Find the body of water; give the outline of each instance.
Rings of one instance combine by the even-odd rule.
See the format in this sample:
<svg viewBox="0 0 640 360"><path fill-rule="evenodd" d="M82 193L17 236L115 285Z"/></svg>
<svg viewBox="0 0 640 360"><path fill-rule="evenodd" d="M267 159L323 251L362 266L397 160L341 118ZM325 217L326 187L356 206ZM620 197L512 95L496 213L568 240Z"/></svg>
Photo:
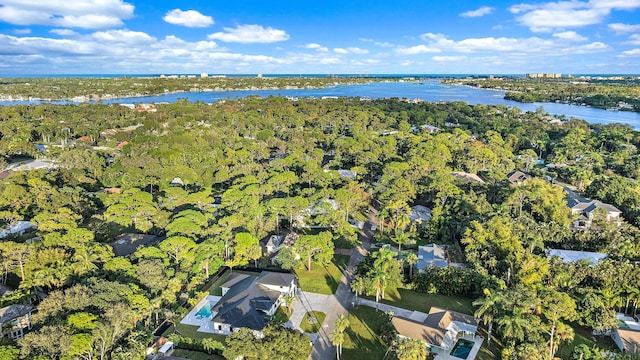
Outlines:
<svg viewBox="0 0 640 360"><path fill-rule="evenodd" d="M590 123L606 124L617 123L627 124L636 129L640 129L640 113L620 111L611 111L583 106L555 103L522 103L504 99L504 91L481 89L470 87L441 84L438 80L428 80L420 83L414 82L382 82L354 85L342 85L333 87L316 89L242 90L228 91L194 92L185 92L165 94L154 96L137 97L103 100L102 103L151 103L174 102L180 99L210 103L225 99L233 99L256 95L264 97L273 96L298 97L339 97L398 98L419 98L423 100L432 102L445 101L462 101L471 104L502 105L520 108L524 111L535 111L541 107L550 114L583 119ZM0 105L29 104L39 102L15 101L0 101ZM59 104L72 102L52 102Z"/></svg>

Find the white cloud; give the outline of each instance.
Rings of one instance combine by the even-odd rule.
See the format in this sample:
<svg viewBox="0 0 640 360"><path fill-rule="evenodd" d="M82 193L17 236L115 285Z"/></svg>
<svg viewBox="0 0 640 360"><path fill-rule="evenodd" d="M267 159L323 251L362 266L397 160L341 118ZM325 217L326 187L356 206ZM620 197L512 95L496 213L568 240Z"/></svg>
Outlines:
<svg viewBox="0 0 640 360"><path fill-rule="evenodd" d="M75 36L79 35L78 33L72 30L68 29L52 29L48 32L62 36Z"/></svg>
<svg viewBox="0 0 640 360"><path fill-rule="evenodd" d="M619 57L640 57L640 49L635 49L631 50L623 51Z"/></svg>
<svg viewBox="0 0 640 360"><path fill-rule="evenodd" d="M611 50L605 43L597 42L575 46L568 46L567 41L582 41L587 40L576 33L568 32L554 34L556 38L546 39L538 37L518 38L501 37L469 38L456 41L449 39L444 34L425 33L419 37L427 44L418 45L413 47L396 49L397 53L408 55L430 52L447 52L470 53L493 52L504 53L523 54L543 53L547 56L561 55L573 52L590 53L601 52Z"/></svg>
<svg viewBox="0 0 640 360"><path fill-rule="evenodd" d="M42 54L65 55L89 55L95 53L96 46L90 43L79 42L74 40L60 39L55 39L36 37L17 37L0 34L0 53L11 53L23 55L38 55Z"/></svg>
<svg viewBox="0 0 640 360"><path fill-rule="evenodd" d="M373 43L375 45L381 47L393 47L396 46L388 42L383 42L375 41L374 39L366 38L359 38L358 40L365 42Z"/></svg>
<svg viewBox="0 0 640 360"><path fill-rule="evenodd" d="M396 48L396 52L403 55L414 55L426 53L436 53L441 52L441 50L436 48L432 48L422 44L423 45L418 45L411 47L402 47Z"/></svg>
<svg viewBox="0 0 640 360"><path fill-rule="evenodd" d="M467 59L467 57L465 56L433 56L432 59L433 60L437 62L457 62L462 61Z"/></svg>
<svg viewBox="0 0 640 360"><path fill-rule="evenodd" d="M632 35L631 35L625 43L625 44L632 45L640 45L640 34L634 34Z"/></svg>
<svg viewBox="0 0 640 360"><path fill-rule="evenodd" d="M369 50L356 47L348 47L346 50L351 53L356 54L362 55L370 53L369 52Z"/></svg>
<svg viewBox="0 0 640 360"><path fill-rule="evenodd" d="M503 25L499 24L494 26L491 28L494 30L501 30L503 29Z"/></svg>
<svg viewBox="0 0 640 360"><path fill-rule="evenodd" d="M479 8L478 9L464 12L460 14L460 16L469 18L480 17L490 14L495 9L492 7L487 6L483 6Z"/></svg>
<svg viewBox="0 0 640 360"><path fill-rule="evenodd" d="M329 50L328 48L319 44L315 43L308 43L310 44L306 44L304 47L308 49L313 49L322 52L328 52Z"/></svg>
<svg viewBox="0 0 640 360"><path fill-rule="evenodd" d="M107 31L95 32L92 36L97 40L101 42L107 43L134 44L139 45L148 44L156 42L156 38L152 37L144 32L140 32L125 30L109 30Z"/></svg>
<svg viewBox="0 0 640 360"><path fill-rule="evenodd" d="M173 9L166 14L163 18L164 21L175 25L179 25L192 28L202 28L207 27L214 24L214 20L211 16L207 16L197 11L193 10L188 10L184 11L180 9Z"/></svg>
<svg viewBox="0 0 640 360"><path fill-rule="evenodd" d="M22 29L14 29L12 32L15 34L22 35L26 35L31 33L31 29L29 28L24 28Z"/></svg>
<svg viewBox="0 0 640 360"><path fill-rule="evenodd" d="M338 54L356 54L361 55L368 54L369 50L356 47L347 47L346 49L344 48L334 48L333 51Z"/></svg>
<svg viewBox="0 0 640 360"><path fill-rule="evenodd" d="M208 35L209 40L220 40L226 42L249 43L271 43L289 40L289 35L283 30L275 29L271 27L264 28L263 26L257 25L239 25L235 28L224 27L225 32L218 32Z"/></svg>
<svg viewBox="0 0 640 360"><path fill-rule="evenodd" d="M613 23L608 25L608 28L613 31L619 34L621 34L640 31L640 24L633 24L635 25L620 23Z"/></svg>
<svg viewBox="0 0 640 360"><path fill-rule="evenodd" d="M414 61L408 60L403 61L400 65L403 66L410 66L414 64Z"/></svg>
<svg viewBox="0 0 640 360"><path fill-rule="evenodd" d="M564 31L566 32L562 32L553 34L553 36L559 39L568 41L573 42L579 42L588 40L587 38L579 34L574 31Z"/></svg>
<svg viewBox="0 0 640 360"><path fill-rule="evenodd" d="M522 4L511 6L509 9L512 13L517 15L516 20L521 24L528 27L533 31L540 32L549 32L555 29L564 29L568 28L599 24L614 10L632 10L640 7L640 0L592 0L586 1L576 0L566 1L550 2L535 4Z"/></svg>
<svg viewBox="0 0 640 360"><path fill-rule="evenodd" d="M41 1L35 0L0 0L0 20L15 25L39 25L96 29L123 26L123 20L133 18L134 6L120 0L76 0L72 1L54 0Z"/></svg>

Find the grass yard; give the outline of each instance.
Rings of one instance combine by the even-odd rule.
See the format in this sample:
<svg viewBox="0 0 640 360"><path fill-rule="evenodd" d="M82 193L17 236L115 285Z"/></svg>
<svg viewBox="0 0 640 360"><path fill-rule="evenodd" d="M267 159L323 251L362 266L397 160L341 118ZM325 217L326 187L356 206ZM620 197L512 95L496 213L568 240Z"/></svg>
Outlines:
<svg viewBox="0 0 640 360"><path fill-rule="evenodd" d="M336 291L344 270L345 270L350 257L345 255L334 255L332 262L328 267L322 267L312 262L311 271L307 271L305 265L295 270L299 283L299 287L304 291L328 295L332 295Z"/></svg>
<svg viewBox="0 0 640 360"><path fill-rule="evenodd" d="M387 346L382 341L378 335L381 327L387 320L386 316L383 312L379 312L370 307L364 306L357 306L351 309L348 319L350 323L350 325L345 332L345 340L343 344L343 359L358 360L382 360L387 350Z"/></svg>
<svg viewBox="0 0 640 360"><path fill-rule="evenodd" d="M199 332L196 330L200 327L196 326L188 325L178 323L176 327L177 332L182 336L197 339L211 338L223 343L225 342L226 336L224 335L214 334ZM161 336L167 337L174 332L174 326L170 326Z"/></svg>
<svg viewBox="0 0 640 360"><path fill-rule="evenodd" d="M481 336L485 339L476 358L476 359L481 360L497 360L501 359L501 353L503 346L499 338L496 337L496 328L497 324L494 324L494 327L492 331L491 342L490 346L487 346L487 329L481 324L478 329L477 334Z"/></svg>
<svg viewBox="0 0 640 360"><path fill-rule="evenodd" d="M217 355L194 351L181 349L176 349L172 355L176 357L180 357L192 360L224 360L223 357Z"/></svg>
<svg viewBox="0 0 640 360"><path fill-rule="evenodd" d="M312 311L307 313L306 313L299 327L305 332L310 333L317 333L320 329L326 317L325 313L317 311Z"/></svg>
<svg viewBox="0 0 640 360"><path fill-rule="evenodd" d="M428 313L433 306L466 314L473 315L475 310L472 304L472 299L462 297L439 295L441 294L427 294L405 289L399 288L390 290L385 293L385 299L381 299L381 302L391 305L407 309Z"/></svg>

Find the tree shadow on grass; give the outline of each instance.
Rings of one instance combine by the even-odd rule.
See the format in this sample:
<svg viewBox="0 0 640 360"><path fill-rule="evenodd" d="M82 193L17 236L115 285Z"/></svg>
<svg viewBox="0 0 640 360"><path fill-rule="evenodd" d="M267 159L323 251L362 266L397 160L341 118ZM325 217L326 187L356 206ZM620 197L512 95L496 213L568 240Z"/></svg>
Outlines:
<svg viewBox="0 0 640 360"><path fill-rule="evenodd" d="M343 345L343 359L361 359L372 360L383 359L388 348L379 337L380 329L387 320L387 315L383 312L379 312L372 308L364 306L357 306L352 309L349 316L350 326L345 332L347 336Z"/></svg>

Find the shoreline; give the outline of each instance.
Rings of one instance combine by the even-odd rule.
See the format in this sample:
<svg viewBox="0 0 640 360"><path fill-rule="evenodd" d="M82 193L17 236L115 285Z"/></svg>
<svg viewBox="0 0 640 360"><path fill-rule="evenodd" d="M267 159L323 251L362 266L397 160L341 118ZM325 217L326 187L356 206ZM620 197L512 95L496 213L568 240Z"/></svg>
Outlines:
<svg viewBox="0 0 640 360"><path fill-rule="evenodd" d="M63 98L49 98L45 99L34 97L25 98L21 96L17 97L5 94L0 94L0 102L7 102L32 103L37 104L61 102L86 103L86 102L135 98L150 97L175 94L193 92L215 92L250 91L264 91L287 90L302 90L325 89L340 86L349 86L367 84L382 82L395 82L388 79L381 79L377 81L373 78L368 81L362 82L343 82L345 83L336 82L322 86L306 86L302 87L296 85L256 87L258 86L231 88L223 88L219 87L211 88L194 88L168 91L150 94L130 94L120 95L108 94L95 96L95 94L91 95L79 95Z"/></svg>
<svg viewBox="0 0 640 360"><path fill-rule="evenodd" d="M485 87L480 87L467 84L457 83L445 83L449 85L467 87L475 89L495 91L504 93L502 99L516 102L522 104L532 104L536 103L547 104L559 104L577 106L588 108L591 108L609 111L617 111L635 113L639 113L640 115L640 110L636 110L623 108L610 108L606 107L594 106L582 103L567 101L562 101L558 100L554 101L538 101L528 102L519 100L519 99L508 97L506 96L510 93L519 93L519 91L513 90L506 90L501 88Z"/></svg>

